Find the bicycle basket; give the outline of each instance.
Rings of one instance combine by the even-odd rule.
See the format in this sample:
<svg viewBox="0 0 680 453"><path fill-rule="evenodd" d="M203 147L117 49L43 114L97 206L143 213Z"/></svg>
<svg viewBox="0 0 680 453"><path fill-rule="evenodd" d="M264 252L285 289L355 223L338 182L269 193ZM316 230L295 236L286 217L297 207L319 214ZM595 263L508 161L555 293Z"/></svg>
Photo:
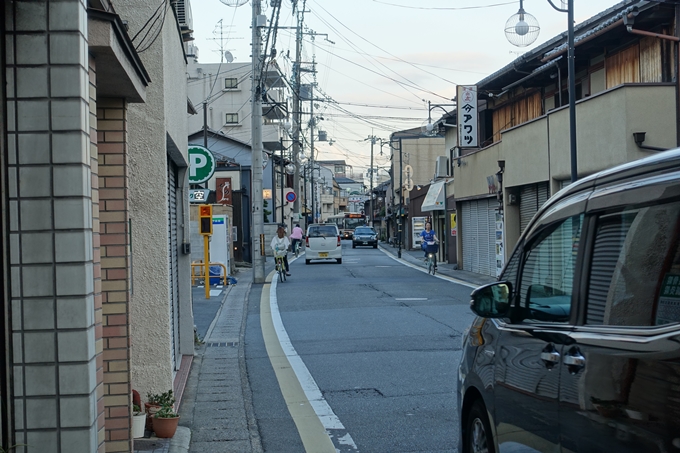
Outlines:
<svg viewBox="0 0 680 453"><path fill-rule="evenodd" d="M425 252L428 253L437 253L439 249L439 245L438 243L432 244L427 244L426 242L425 247Z"/></svg>

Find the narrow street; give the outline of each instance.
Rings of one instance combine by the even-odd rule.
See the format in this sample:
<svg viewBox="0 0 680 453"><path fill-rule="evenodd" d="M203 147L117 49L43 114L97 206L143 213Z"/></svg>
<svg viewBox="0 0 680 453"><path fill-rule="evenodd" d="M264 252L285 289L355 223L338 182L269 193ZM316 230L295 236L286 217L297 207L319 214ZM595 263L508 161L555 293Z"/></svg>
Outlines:
<svg viewBox="0 0 680 453"><path fill-rule="evenodd" d="M468 308L470 288L433 277L397 262L382 251L369 248L352 249L348 241L343 243L343 264L318 261L306 266L302 258L291 264L292 275L286 282L276 284L277 305L284 329L322 396L343 427L334 436L335 447L341 451L390 452L433 451L453 451L458 437L455 393L456 371L459 359L461 335L473 316ZM265 451L305 451L295 423L306 423L292 418L282 394L291 382L278 382L263 337L268 335L260 321L260 289L254 285L251 293L246 333L246 362L262 444Z"/></svg>

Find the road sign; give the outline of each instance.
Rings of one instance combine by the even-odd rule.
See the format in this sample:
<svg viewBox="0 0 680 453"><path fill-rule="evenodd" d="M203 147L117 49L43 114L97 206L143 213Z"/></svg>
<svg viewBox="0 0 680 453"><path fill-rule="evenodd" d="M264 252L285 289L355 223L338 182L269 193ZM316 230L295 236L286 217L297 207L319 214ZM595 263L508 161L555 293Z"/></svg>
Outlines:
<svg viewBox="0 0 680 453"><path fill-rule="evenodd" d="M296 192L290 191L285 196L286 200L291 203L295 201L297 197L295 193Z"/></svg>
<svg viewBox="0 0 680 453"><path fill-rule="evenodd" d="M405 175L411 175L413 174L413 170L412 166L407 164L404 168L403 171Z"/></svg>
<svg viewBox="0 0 680 453"><path fill-rule="evenodd" d="M405 183L404 188L409 192L413 190L414 186L413 181L409 178Z"/></svg>
<svg viewBox="0 0 680 453"><path fill-rule="evenodd" d="M208 181L214 174L216 166L216 161L212 153L205 147L197 145L189 145L188 154L190 166L189 179L189 183L194 184L199 184Z"/></svg>

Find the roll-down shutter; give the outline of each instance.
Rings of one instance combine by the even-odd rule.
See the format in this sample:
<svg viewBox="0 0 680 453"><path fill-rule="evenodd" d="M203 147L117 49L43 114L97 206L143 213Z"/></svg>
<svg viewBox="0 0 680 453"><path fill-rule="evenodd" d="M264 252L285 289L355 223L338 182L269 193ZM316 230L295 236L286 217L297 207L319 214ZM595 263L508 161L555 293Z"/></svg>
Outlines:
<svg viewBox="0 0 680 453"><path fill-rule="evenodd" d="M524 232L529 223L540 207L548 200L549 196L548 183L546 182L524 186L520 190L520 232Z"/></svg>
<svg viewBox="0 0 680 453"><path fill-rule="evenodd" d="M484 199L466 202L462 204L461 220L462 224L463 262L463 269L469 271L486 275L495 276L495 217L496 199Z"/></svg>
<svg viewBox="0 0 680 453"><path fill-rule="evenodd" d="M180 342L179 333L179 295L178 250L177 221L177 194L176 190L177 168L174 163L168 161L168 232L169 242L168 246L169 268L169 288L170 290L169 299L171 319L170 329L171 343L171 354L173 370L177 370L180 356L179 349Z"/></svg>

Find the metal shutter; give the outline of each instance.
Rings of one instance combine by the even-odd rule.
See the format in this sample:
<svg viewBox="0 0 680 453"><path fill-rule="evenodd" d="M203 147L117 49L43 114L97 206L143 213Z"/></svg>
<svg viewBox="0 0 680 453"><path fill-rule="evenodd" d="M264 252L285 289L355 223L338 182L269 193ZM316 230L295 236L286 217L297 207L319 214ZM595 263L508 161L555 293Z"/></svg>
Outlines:
<svg viewBox="0 0 680 453"><path fill-rule="evenodd" d="M463 269L468 271L492 276L496 276L495 243L495 199L482 199L463 203L461 215L463 251Z"/></svg>
<svg viewBox="0 0 680 453"><path fill-rule="evenodd" d="M598 227L593 251L589 286L588 291L586 324L592 324L596 325L609 324L605 320L605 315L608 296L613 275L626 237L636 214L617 216L604 220Z"/></svg>
<svg viewBox="0 0 680 453"><path fill-rule="evenodd" d="M171 341L171 354L173 370L177 370L180 356L179 347L180 343L179 322L180 313L179 310L179 283L178 260L177 209L177 203L176 180L177 169L174 163L168 161L168 233L169 241L168 245L169 273L169 283L170 295L169 299L171 319L170 329Z"/></svg>
<svg viewBox="0 0 680 453"><path fill-rule="evenodd" d="M549 198L548 182L543 182L541 183L524 186L520 189L520 233L524 232L529 223L538 210Z"/></svg>
<svg viewBox="0 0 680 453"><path fill-rule="evenodd" d="M472 257L471 266L470 270L476 273L480 273L479 250L479 239L480 235L479 220L479 204L476 200L470 203L472 228L470 232L471 233L469 238Z"/></svg>
<svg viewBox="0 0 680 453"><path fill-rule="evenodd" d="M498 206L498 203L496 199L488 199L486 208L487 210L487 220L489 244L487 250L488 254L487 258L488 268L488 273L485 274L496 277L496 234L496 210Z"/></svg>
<svg viewBox="0 0 680 453"><path fill-rule="evenodd" d="M472 211L471 202L466 202L461 204L461 229L460 233L462 237L463 255L463 269L467 271L471 271L472 263L472 256L474 248L474 241L472 237L474 236L472 224Z"/></svg>

